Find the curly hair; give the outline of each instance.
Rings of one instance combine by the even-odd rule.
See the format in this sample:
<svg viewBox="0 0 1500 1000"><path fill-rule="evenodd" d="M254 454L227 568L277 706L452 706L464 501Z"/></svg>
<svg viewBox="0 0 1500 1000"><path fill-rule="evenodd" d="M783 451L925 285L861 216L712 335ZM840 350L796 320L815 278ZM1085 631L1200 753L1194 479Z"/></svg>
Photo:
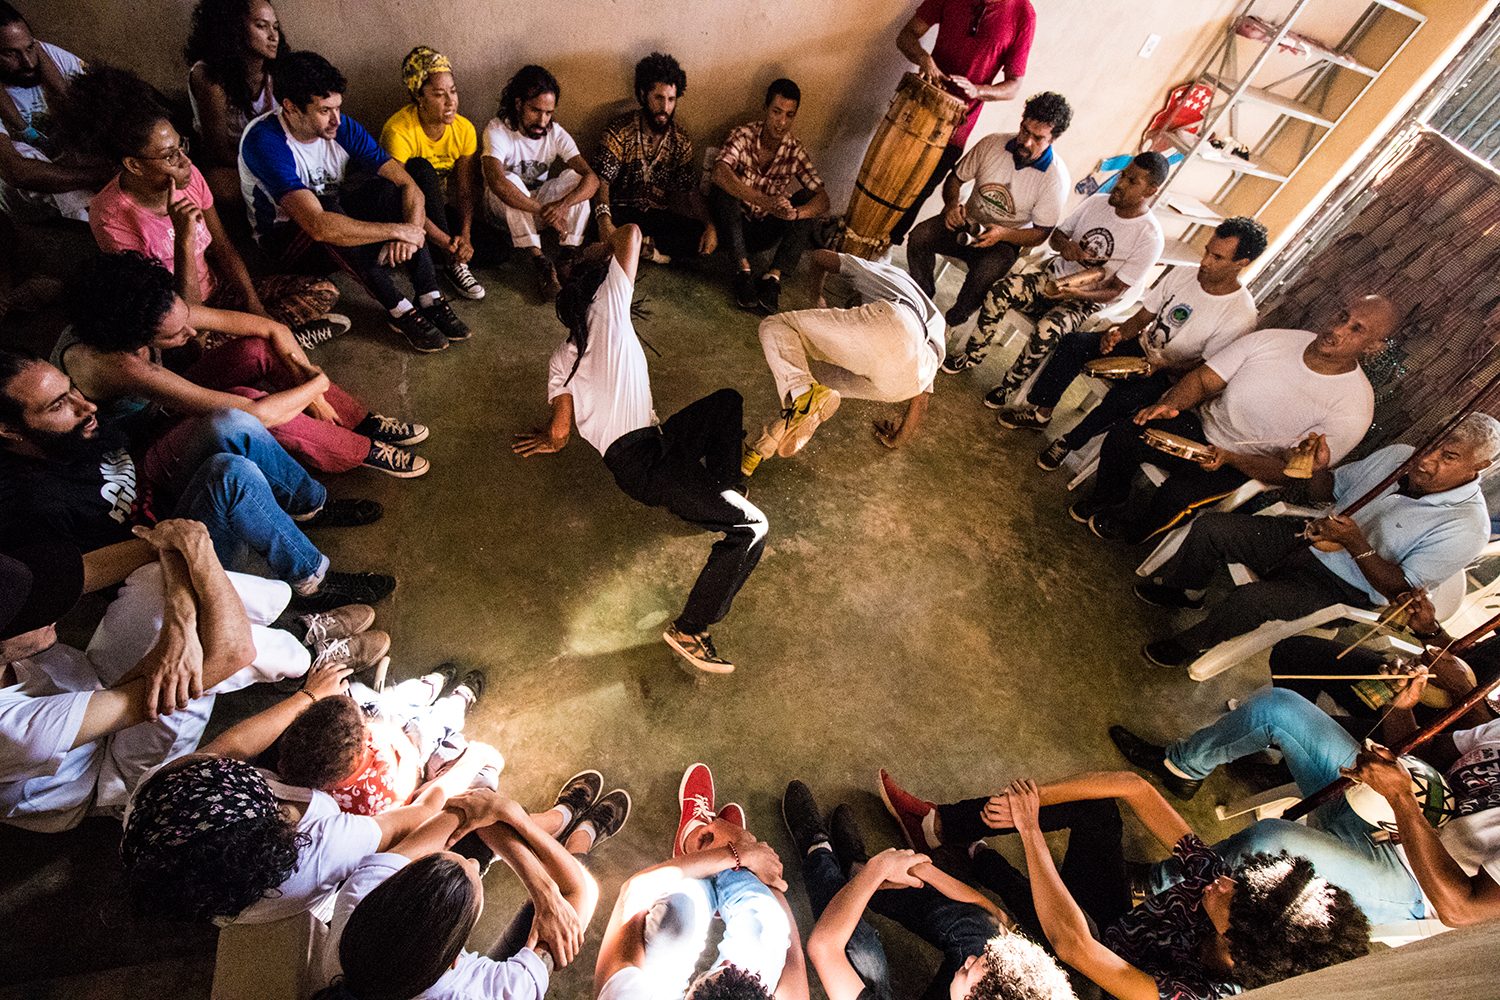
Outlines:
<svg viewBox="0 0 1500 1000"><path fill-rule="evenodd" d="M343 975L315 998L352 997L361 1000L410 1000L436 983L457 958L479 917L483 901L464 865L448 854L429 854L398 870L361 900L349 918L337 947Z"/></svg>
<svg viewBox="0 0 1500 1000"><path fill-rule="evenodd" d="M988 940L982 959L986 967L981 977L971 988L964 1000L1077 1000L1068 977L1052 955L1024 935L1013 932L1003 932Z"/></svg>
<svg viewBox="0 0 1500 1000"><path fill-rule="evenodd" d="M1250 990L1365 955L1370 947L1370 923L1347 891L1316 876L1312 861L1282 851L1278 854L1258 853L1246 856L1232 875L1238 884L1230 902L1229 925L1226 935L1234 964L1231 973L1236 982Z"/></svg>
<svg viewBox="0 0 1500 1000"><path fill-rule="evenodd" d="M684 1000L772 1000L772 994L757 976L735 965L727 964L720 970L714 970L698 979L687 991Z"/></svg>
<svg viewBox="0 0 1500 1000"><path fill-rule="evenodd" d="M282 819L249 820L214 830L171 849L143 851L127 871L126 894L132 908L140 918L203 922L218 917L233 917L263 897L275 894L277 889L297 868L300 848L311 843L310 835L298 832L294 825Z"/></svg>
<svg viewBox="0 0 1500 1000"><path fill-rule="evenodd" d="M172 119L159 92L135 73L92 60L85 70L69 80L68 88L55 111L59 130L71 148L117 163L122 159L139 155L160 123Z"/></svg>
<svg viewBox="0 0 1500 1000"><path fill-rule="evenodd" d="M564 386L569 383L576 372L588 347L589 335L587 315L599 288L607 276L612 256L607 255L598 259L581 259L574 262L562 276L562 286L555 305L558 318L569 330L568 341L574 343L578 353Z"/></svg>
<svg viewBox="0 0 1500 1000"><path fill-rule="evenodd" d="M1063 95L1050 91L1038 93L1027 99L1023 109L1023 117L1039 124L1049 126L1051 130L1051 137L1054 142L1070 127L1073 113L1070 104Z"/></svg>
<svg viewBox="0 0 1500 1000"><path fill-rule="evenodd" d="M524 66L507 81L500 96L497 114L512 130L519 131L520 125L519 106L543 94L551 93L558 103L561 99L560 86L556 78L544 67L532 63Z"/></svg>
<svg viewBox="0 0 1500 1000"><path fill-rule="evenodd" d="M273 93L277 103L289 101L304 112L316 97L328 98L334 94L343 94L347 89L347 81L343 74L320 54L310 51L297 51L278 58L276 72L273 78Z"/></svg>
<svg viewBox="0 0 1500 1000"><path fill-rule="evenodd" d="M200 61L204 62L209 80L223 88L230 103L247 115L254 116L252 105L256 97L246 79L247 47L245 43L245 22L249 15L252 0L199 0L192 12L190 34L184 49L184 56L189 68ZM275 65L291 51L285 33L280 31L276 59L266 62L265 70L275 78Z"/></svg>
<svg viewBox="0 0 1500 1000"><path fill-rule="evenodd" d="M69 293L71 326L79 341L104 353L112 353L135 350L148 344L156 336L157 327L176 302L173 274L160 263L135 251L127 251L119 254L102 254L86 259L76 272Z"/></svg>
<svg viewBox="0 0 1500 1000"><path fill-rule="evenodd" d="M362 760L365 748L367 732L363 710L352 698L343 695L321 698L309 705L287 726L280 739L278 773L290 784L313 789L329 789L350 778Z"/></svg>
<svg viewBox="0 0 1500 1000"><path fill-rule="evenodd" d="M645 95L658 83L675 86L677 97L685 95L687 83L685 72L675 58L670 55L658 52L653 52L635 65L634 88L639 103L645 105Z"/></svg>
<svg viewBox="0 0 1500 1000"><path fill-rule="evenodd" d="M1238 241L1234 259L1253 261L1263 253L1269 243L1266 226L1251 218L1243 216L1234 216L1226 219L1215 228L1214 235L1218 238L1234 238Z"/></svg>

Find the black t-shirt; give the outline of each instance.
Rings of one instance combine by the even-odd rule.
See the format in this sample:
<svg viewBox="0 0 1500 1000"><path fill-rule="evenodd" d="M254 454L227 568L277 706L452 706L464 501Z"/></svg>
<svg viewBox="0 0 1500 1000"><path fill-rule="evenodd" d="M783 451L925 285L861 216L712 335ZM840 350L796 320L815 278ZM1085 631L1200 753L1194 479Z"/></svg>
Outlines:
<svg viewBox="0 0 1500 1000"><path fill-rule="evenodd" d="M51 535L65 538L86 552L132 538L131 525L152 521L137 490L136 467L127 450L120 448L107 451L101 459L88 459L69 464L22 456L0 449L0 548L6 549Z"/></svg>

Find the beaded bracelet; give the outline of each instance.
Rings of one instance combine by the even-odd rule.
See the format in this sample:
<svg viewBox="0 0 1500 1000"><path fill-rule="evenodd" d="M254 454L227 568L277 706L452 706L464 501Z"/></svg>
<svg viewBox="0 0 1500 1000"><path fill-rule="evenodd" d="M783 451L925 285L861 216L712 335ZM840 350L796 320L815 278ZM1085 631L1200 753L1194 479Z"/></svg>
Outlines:
<svg viewBox="0 0 1500 1000"><path fill-rule="evenodd" d="M733 855L735 862L732 870L737 871L741 870L741 864L740 857L736 848L732 842L726 844Z"/></svg>

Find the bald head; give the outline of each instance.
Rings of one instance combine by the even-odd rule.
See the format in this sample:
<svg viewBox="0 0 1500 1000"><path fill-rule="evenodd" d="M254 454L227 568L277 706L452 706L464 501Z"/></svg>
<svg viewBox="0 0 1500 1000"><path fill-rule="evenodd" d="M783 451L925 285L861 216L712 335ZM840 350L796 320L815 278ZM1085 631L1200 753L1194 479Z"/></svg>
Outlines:
<svg viewBox="0 0 1500 1000"><path fill-rule="evenodd" d="M1351 314L1359 313L1365 326L1373 331L1373 339L1385 339L1394 330L1399 319L1398 311L1392 302L1383 296L1376 294L1370 294L1352 300L1348 308Z"/></svg>
<svg viewBox="0 0 1500 1000"><path fill-rule="evenodd" d="M1331 326L1319 334L1307 349L1307 361L1317 370L1329 374L1352 370L1362 356L1376 349L1395 329L1400 316L1393 304L1383 296L1371 294L1353 299L1338 315Z"/></svg>

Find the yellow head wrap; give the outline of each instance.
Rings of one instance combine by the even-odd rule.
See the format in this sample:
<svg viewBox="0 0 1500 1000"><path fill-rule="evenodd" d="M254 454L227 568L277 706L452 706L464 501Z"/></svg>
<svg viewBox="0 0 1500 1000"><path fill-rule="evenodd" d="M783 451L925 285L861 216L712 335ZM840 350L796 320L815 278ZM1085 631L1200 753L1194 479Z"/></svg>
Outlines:
<svg viewBox="0 0 1500 1000"><path fill-rule="evenodd" d="M453 67L449 59L426 45L419 45L410 52L403 62L401 71L402 81L415 101L422 84L433 75L440 72L452 72Z"/></svg>

